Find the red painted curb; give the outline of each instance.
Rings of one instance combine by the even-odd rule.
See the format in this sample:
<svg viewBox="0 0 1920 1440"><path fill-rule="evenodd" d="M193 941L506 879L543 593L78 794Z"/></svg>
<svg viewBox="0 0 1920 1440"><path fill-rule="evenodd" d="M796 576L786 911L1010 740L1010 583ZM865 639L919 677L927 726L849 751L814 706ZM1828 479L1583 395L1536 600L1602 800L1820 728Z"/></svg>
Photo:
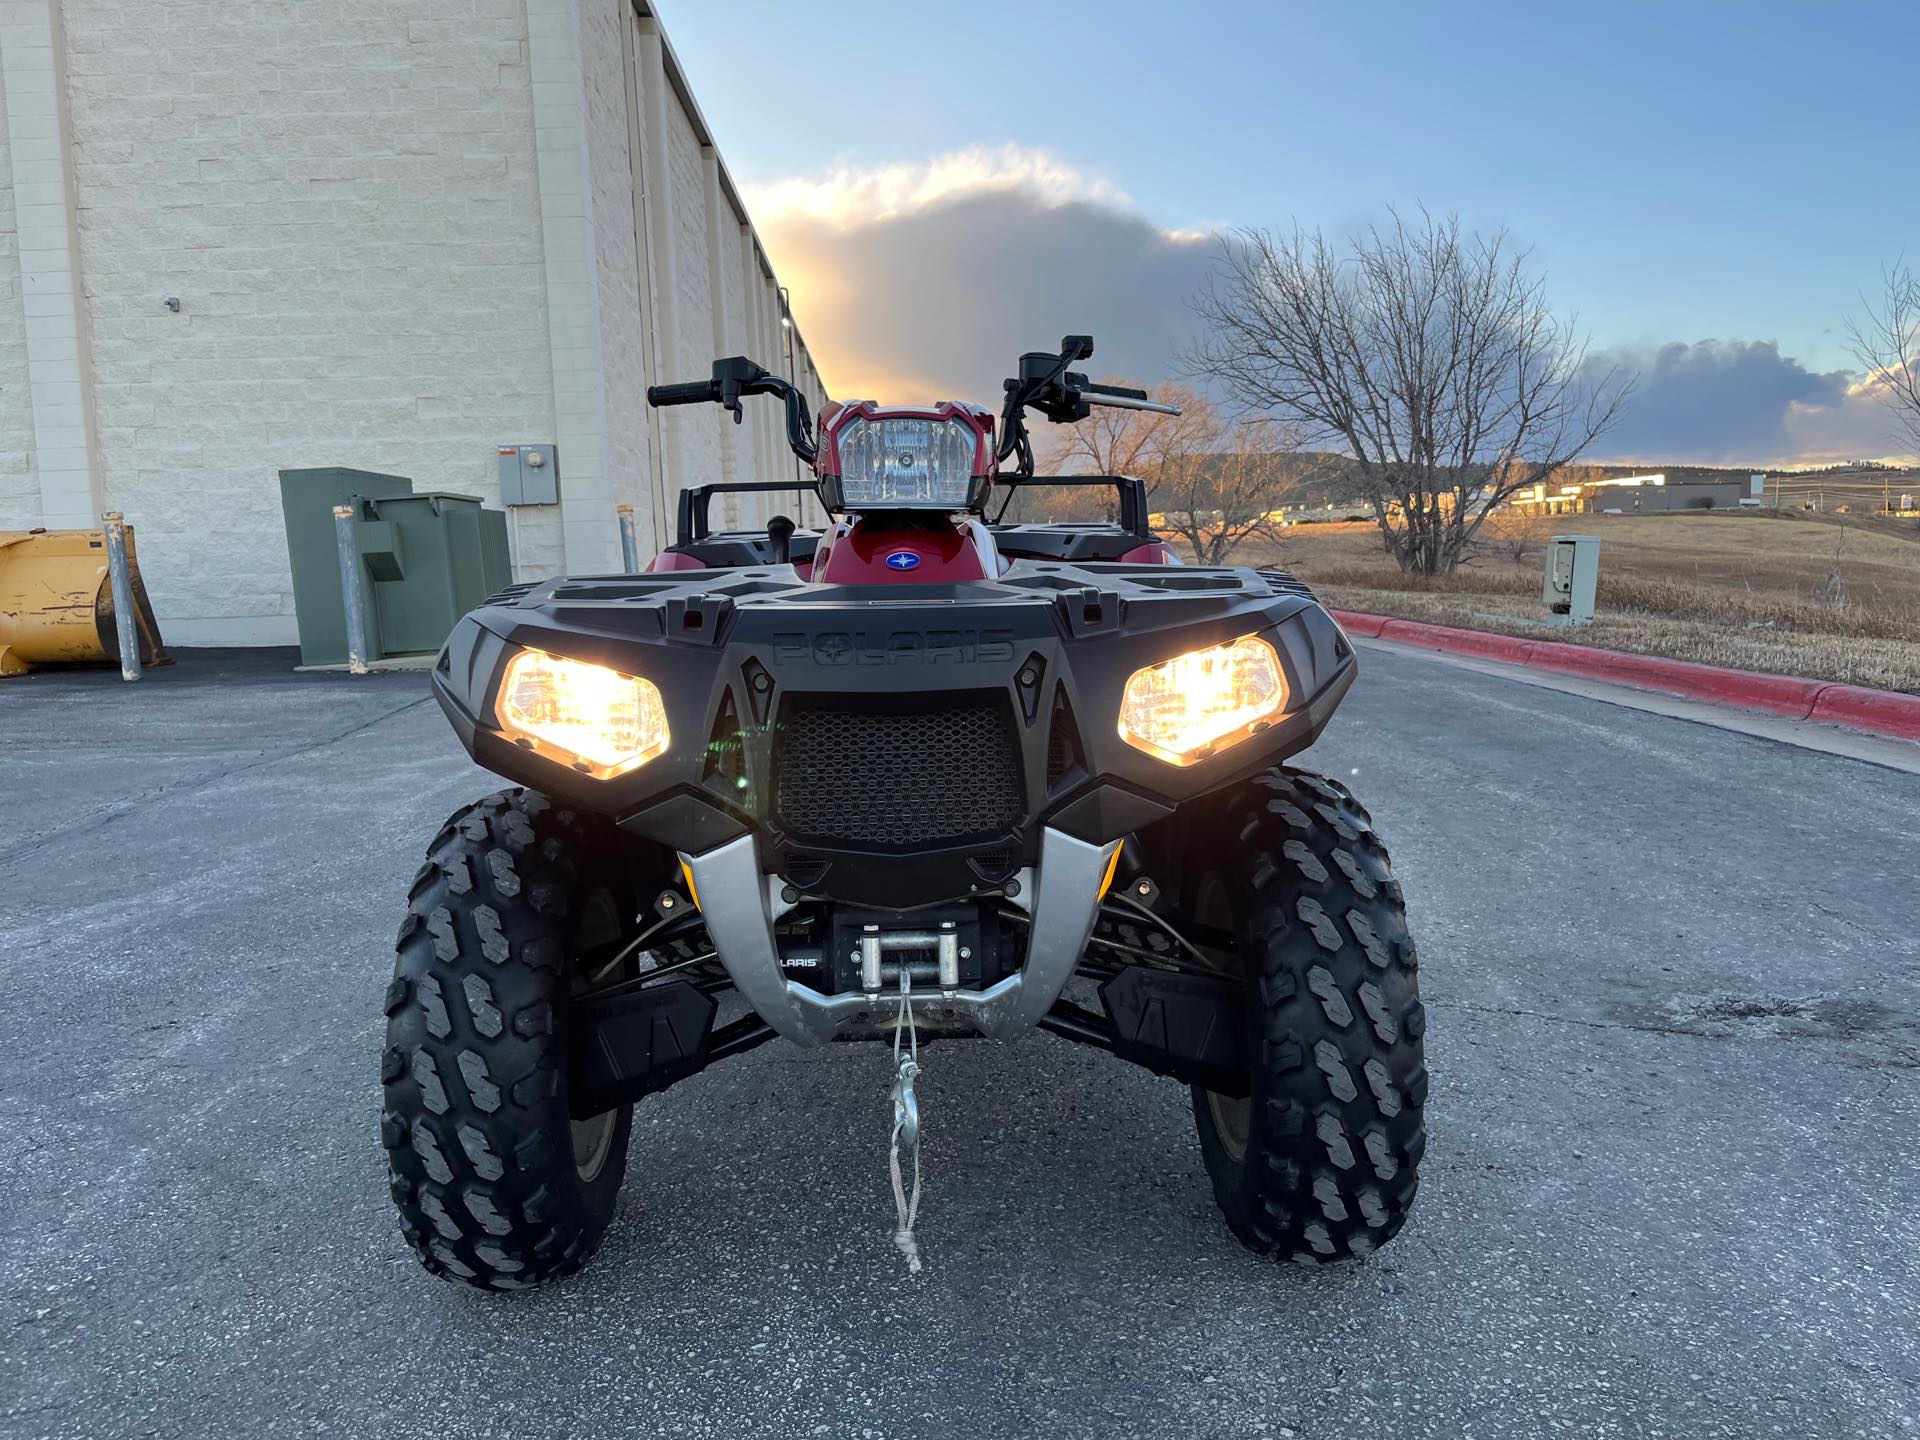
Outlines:
<svg viewBox="0 0 1920 1440"><path fill-rule="evenodd" d="M1848 685L1833 684L1824 688L1816 698L1810 715L1811 719L1897 738L1920 740L1920 697Z"/></svg>
<svg viewBox="0 0 1920 1440"><path fill-rule="evenodd" d="M1581 674L1741 708L1752 709L1805 719L1826 682L1723 668L1688 662L1601 650L1560 642L1539 642L1529 664L1563 673Z"/></svg>
<svg viewBox="0 0 1920 1440"><path fill-rule="evenodd" d="M1351 635L1356 635L1365 638L1378 638L1382 627L1387 623L1387 617L1355 612L1333 611L1341 626Z"/></svg>
<svg viewBox="0 0 1920 1440"><path fill-rule="evenodd" d="M1333 611L1337 620L1350 634L1594 678L1729 706L1834 724L1892 738L1920 740L1920 696L1856 686L1618 652L1552 640L1536 640L1355 612Z"/></svg>
<svg viewBox="0 0 1920 1440"><path fill-rule="evenodd" d="M1473 631L1412 621L1388 618L1376 633L1377 637L1425 647L1521 664L1529 664L1539 642L1488 632Z"/></svg>

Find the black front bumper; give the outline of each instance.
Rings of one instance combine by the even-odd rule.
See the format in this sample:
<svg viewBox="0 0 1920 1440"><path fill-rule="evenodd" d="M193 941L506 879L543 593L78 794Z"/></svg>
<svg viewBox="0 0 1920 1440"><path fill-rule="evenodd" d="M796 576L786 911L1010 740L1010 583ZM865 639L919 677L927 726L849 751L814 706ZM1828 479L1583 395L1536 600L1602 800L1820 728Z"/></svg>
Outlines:
<svg viewBox="0 0 1920 1440"><path fill-rule="evenodd" d="M987 892L1034 862L1044 826L1099 845L1164 819L1185 801L1221 789L1312 744L1354 676L1353 649L1321 605L1254 570L1020 561L1001 580L950 585L810 586L788 567L550 580L513 587L458 623L432 675L435 693L474 760L503 777L612 816L626 829L690 854L755 834L764 869L821 898L899 909ZM619 777L599 781L515 744L493 725L493 699L508 658L526 646L644 676L661 689L673 738L665 754ZM1136 668L1253 633L1272 641L1281 657L1293 701L1281 723L1192 766L1175 767L1125 744L1116 730L1123 689Z"/></svg>

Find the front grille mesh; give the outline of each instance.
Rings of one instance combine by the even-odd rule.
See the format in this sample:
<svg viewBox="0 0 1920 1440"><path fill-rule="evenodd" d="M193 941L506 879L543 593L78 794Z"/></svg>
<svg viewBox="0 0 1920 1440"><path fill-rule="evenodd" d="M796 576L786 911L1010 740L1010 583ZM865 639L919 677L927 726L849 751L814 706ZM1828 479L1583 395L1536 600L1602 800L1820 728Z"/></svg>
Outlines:
<svg viewBox="0 0 1920 1440"><path fill-rule="evenodd" d="M923 847L1003 834L1018 823L1024 805L1018 742L1004 705L984 702L954 703L923 709L878 711L831 703L806 702L790 706L776 740L774 758L777 815L790 832L804 840L877 848Z"/></svg>

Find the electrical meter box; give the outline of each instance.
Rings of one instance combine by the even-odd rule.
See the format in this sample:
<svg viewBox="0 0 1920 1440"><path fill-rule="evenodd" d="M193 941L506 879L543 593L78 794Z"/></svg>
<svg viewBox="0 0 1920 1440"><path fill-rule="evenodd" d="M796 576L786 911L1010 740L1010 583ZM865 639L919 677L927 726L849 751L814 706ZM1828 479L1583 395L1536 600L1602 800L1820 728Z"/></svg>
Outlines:
<svg viewBox="0 0 1920 1440"><path fill-rule="evenodd" d="M1552 617L1559 617L1559 623L1582 624L1590 622L1594 616L1600 538L1593 536L1554 536L1547 548L1543 600Z"/></svg>
<svg viewBox="0 0 1920 1440"><path fill-rule="evenodd" d="M497 446L501 502L504 506L553 505L559 503L559 483L556 445L549 443Z"/></svg>

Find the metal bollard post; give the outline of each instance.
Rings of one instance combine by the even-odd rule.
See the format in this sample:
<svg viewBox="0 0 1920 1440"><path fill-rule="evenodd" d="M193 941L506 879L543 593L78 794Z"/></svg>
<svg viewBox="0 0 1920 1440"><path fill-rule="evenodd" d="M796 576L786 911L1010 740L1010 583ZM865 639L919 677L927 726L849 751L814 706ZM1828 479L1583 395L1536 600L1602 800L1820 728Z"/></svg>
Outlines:
<svg viewBox="0 0 1920 1440"><path fill-rule="evenodd" d="M102 518L115 616L115 623L123 681L132 682L141 678L141 658L126 541L124 514L116 511L103 513Z"/></svg>
<svg viewBox="0 0 1920 1440"><path fill-rule="evenodd" d="M627 504L619 504L617 509L624 574L638 574L640 569L638 553L637 528L633 507Z"/></svg>
<svg viewBox="0 0 1920 1440"><path fill-rule="evenodd" d="M351 674L362 675L367 673L363 600L360 581L354 506L340 505L333 508L345 613L349 669Z"/></svg>

